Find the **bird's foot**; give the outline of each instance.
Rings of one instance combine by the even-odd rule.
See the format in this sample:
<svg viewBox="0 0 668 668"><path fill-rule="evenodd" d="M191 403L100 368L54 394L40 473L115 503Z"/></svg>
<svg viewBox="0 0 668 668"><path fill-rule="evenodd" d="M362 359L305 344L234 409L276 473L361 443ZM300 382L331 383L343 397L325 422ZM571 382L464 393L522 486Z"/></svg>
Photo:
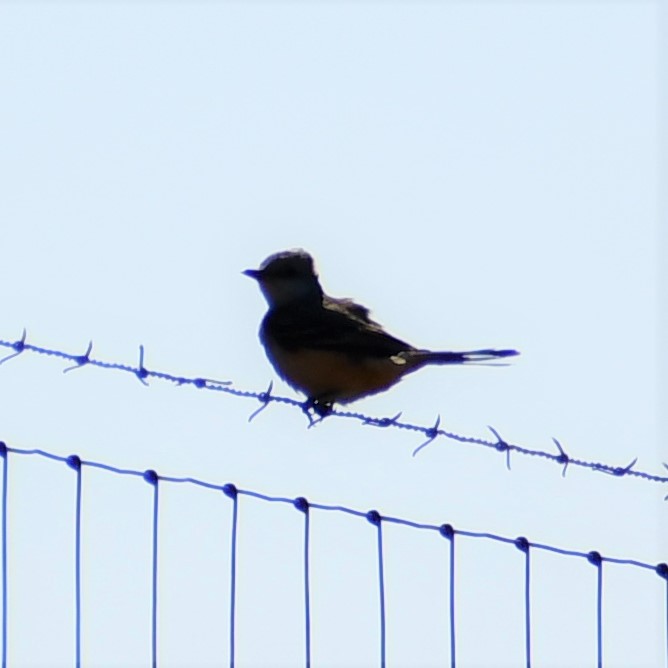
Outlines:
<svg viewBox="0 0 668 668"><path fill-rule="evenodd" d="M332 412L333 406L332 402L323 401L313 397L309 397L303 404L303 410L309 419L312 426L323 419ZM318 416L314 421L312 413Z"/></svg>

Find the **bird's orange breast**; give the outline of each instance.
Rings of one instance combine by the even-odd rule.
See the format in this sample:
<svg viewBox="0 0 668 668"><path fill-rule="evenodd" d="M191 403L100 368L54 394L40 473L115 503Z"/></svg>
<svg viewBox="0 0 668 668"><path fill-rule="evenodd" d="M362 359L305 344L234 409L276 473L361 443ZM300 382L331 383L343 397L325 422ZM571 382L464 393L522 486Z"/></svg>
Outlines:
<svg viewBox="0 0 668 668"><path fill-rule="evenodd" d="M408 369L404 359L398 358L356 359L351 356L341 352L304 349L297 351L288 351L266 342L268 357L277 371L289 384L305 393L310 398L345 403L386 389L397 382Z"/></svg>

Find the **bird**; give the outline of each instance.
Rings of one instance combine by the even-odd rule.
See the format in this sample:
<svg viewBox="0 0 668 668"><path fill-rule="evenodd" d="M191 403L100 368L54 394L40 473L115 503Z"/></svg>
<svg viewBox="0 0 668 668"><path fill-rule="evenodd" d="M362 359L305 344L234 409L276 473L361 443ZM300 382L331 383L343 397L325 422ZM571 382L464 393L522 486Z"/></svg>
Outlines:
<svg viewBox="0 0 668 668"><path fill-rule="evenodd" d="M292 387L306 395L305 407L323 417L331 412L335 403L344 404L387 390L408 374L428 365L445 365L482 363L518 355L518 351L487 349L460 352L434 351L417 348L385 331L382 326L370 318L370 310L348 298L333 298L323 291L310 254L300 248L276 253L268 257L258 269L247 269L241 273L256 280L268 304L268 310L261 323L259 336L269 360L280 377Z"/></svg>

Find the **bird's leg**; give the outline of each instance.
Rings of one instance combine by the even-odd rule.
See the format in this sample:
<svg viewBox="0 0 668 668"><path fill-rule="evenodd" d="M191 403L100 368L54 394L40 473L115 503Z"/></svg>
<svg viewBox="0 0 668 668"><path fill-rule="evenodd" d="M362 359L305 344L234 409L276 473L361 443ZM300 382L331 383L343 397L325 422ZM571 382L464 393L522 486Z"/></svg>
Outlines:
<svg viewBox="0 0 668 668"><path fill-rule="evenodd" d="M313 410L322 418L326 417L328 415L332 412L333 408L332 402L327 402L316 400L313 406Z"/></svg>
<svg viewBox="0 0 668 668"><path fill-rule="evenodd" d="M304 409L307 414L311 410L322 419L332 412L333 402L324 400L317 397L309 397L304 403Z"/></svg>

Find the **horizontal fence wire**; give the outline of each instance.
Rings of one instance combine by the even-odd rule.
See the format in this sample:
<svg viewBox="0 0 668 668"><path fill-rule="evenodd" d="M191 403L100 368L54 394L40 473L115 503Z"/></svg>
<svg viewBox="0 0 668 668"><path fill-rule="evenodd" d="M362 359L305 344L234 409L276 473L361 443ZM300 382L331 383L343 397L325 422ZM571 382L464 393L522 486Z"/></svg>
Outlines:
<svg viewBox="0 0 668 668"><path fill-rule="evenodd" d="M436 533L449 543L449 598L450 666L456 667L455 538L481 539L516 547L524 556L524 610L525 666L531 667L531 588L530 551L541 550L568 557L584 559L596 568L596 636L598 665L603 666L602 649L603 628L602 605L604 564L614 564L652 572L657 575L665 600L666 620L664 624L666 659L668 665L668 563L653 564L629 558L606 556L597 551L579 551L532 541L523 536L514 538L493 533L459 529L448 523L438 525L418 522L404 518L383 515L376 510L365 511L341 505L322 504L299 497L272 496L254 490L238 488L232 483L219 484L191 477L160 475L154 470L143 471L123 468L101 462L82 459L76 455L62 456L45 450L16 448L0 441L0 457L3 461L2 518L1 536L2 544L2 611L2 666L7 666L8 589L7 585L9 568L7 554L8 471L10 459L16 456L34 456L65 464L76 472L75 543L75 627L74 634L76 665L81 665L81 542L82 474L87 467L106 471L113 474L139 478L153 486L151 541L151 665L158 666L158 570L159 486L166 483L191 485L221 492L232 500L232 523L230 571L231 580L229 636L230 668L235 665L235 640L238 515L239 497L248 497L266 502L290 505L304 516L304 556L303 561L305 665L311 666L311 634L309 572L309 523L311 510L346 514L368 521L376 529L376 549L379 607L380 646L378 652L380 666L386 666L386 614L384 560L382 526L389 523Z"/></svg>
<svg viewBox="0 0 668 668"><path fill-rule="evenodd" d="M492 426L488 427L494 436L494 440L463 435L441 428L440 415L431 427L400 421L401 413L389 418L373 417L362 413L334 409L326 417L355 419L365 425L383 428L393 428L420 433L428 438L412 452L414 456L438 437L442 437L464 444L486 447L506 454L506 464L509 469L511 452L544 459L561 465L564 477L569 466L574 466L618 477L632 477L664 485L668 484L668 475L660 475L636 469L637 457L625 466L619 466L570 456L556 438L552 438L557 452L534 449L508 442ZM84 354L73 354L28 343L25 329L22 337L15 341L0 340L0 346L15 351L0 360L0 365L26 352L63 359L73 364L62 371L67 372L87 366L124 372L133 375L144 385L148 385L147 379L156 379L170 382L180 386L189 386L259 401L262 405L250 415L249 421L270 404L275 403L293 406L303 411L308 417L310 427L325 418L314 419L309 411L310 403L271 394L272 383L264 393L234 388L231 381L220 381L199 377L188 377L146 368L144 364L144 347L140 345L137 366L95 359L90 356L93 345L91 341Z"/></svg>

